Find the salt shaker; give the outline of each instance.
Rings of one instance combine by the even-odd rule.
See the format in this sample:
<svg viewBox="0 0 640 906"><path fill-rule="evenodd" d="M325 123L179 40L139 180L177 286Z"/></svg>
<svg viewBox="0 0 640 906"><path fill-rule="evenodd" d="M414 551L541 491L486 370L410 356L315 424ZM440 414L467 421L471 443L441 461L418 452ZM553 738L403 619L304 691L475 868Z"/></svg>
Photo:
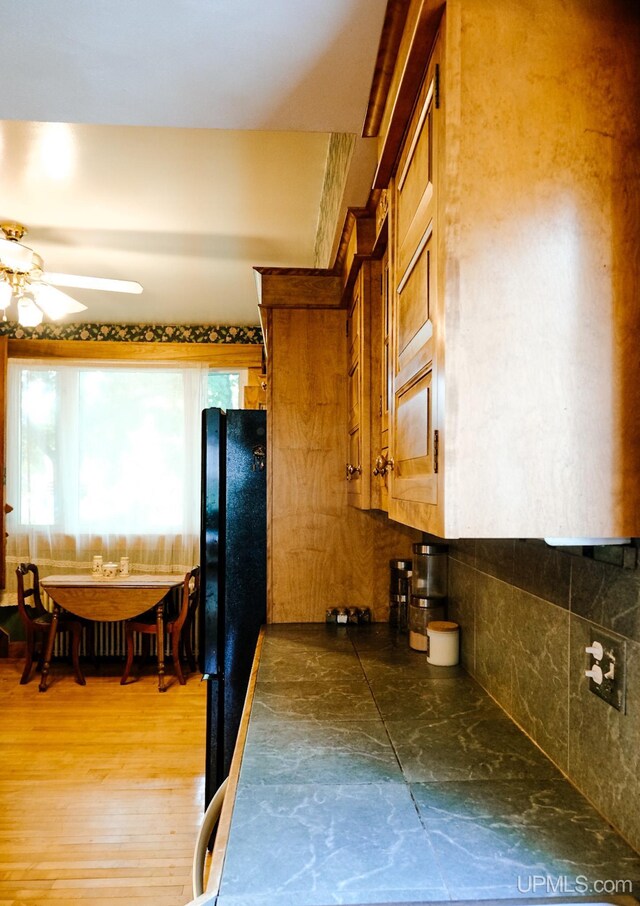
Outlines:
<svg viewBox="0 0 640 906"><path fill-rule="evenodd" d="M129 557L121 557L120 560L119 571L119 575L125 577L129 575Z"/></svg>
<svg viewBox="0 0 640 906"><path fill-rule="evenodd" d="M100 555L94 555L92 561L92 576L102 576L103 572L103 557Z"/></svg>

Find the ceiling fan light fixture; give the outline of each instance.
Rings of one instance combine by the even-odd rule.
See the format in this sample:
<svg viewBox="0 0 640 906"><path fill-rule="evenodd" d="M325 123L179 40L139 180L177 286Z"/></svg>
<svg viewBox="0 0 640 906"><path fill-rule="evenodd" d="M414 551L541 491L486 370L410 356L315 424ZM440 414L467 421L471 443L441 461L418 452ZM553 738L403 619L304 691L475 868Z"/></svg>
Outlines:
<svg viewBox="0 0 640 906"><path fill-rule="evenodd" d="M42 323L44 315L42 310L37 305L32 295L30 293L20 295L17 302L18 316L18 321L21 326L26 327L35 327Z"/></svg>
<svg viewBox="0 0 640 906"><path fill-rule="evenodd" d="M0 281L0 310L4 311L10 304L12 300L13 290L10 284L4 281Z"/></svg>
<svg viewBox="0 0 640 906"><path fill-rule="evenodd" d="M68 274L45 272L43 258L32 249L21 243L27 229L24 225L15 221L0 222L0 310L3 314L2 321L7 321L7 309L13 300L17 303L19 323L23 326L36 326L42 322L43 314L55 321L66 315L85 311L87 306L54 287L58 286L136 294L142 293L143 288L139 282L116 279L91 277Z"/></svg>

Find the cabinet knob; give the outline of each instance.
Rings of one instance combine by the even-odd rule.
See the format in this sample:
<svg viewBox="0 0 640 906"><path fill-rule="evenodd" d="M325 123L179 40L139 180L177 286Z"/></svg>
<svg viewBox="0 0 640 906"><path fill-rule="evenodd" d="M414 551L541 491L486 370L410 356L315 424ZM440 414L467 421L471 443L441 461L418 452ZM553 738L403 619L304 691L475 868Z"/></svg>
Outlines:
<svg viewBox="0 0 640 906"><path fill-rule="evenodd" d="M382 453L380 453L375 460L375 467L373 470L373 476L383 476L387 474L387 472L393 469L394 465L393 459L387 457Z"/></svg>
<svg viewBox="0 0 640 906"><path fill-rule="evenodd" d="M348 462L346 465L346 480L351 481L353 477L356 477L360 475L362 471L360 466L354 466Z"/></svg>

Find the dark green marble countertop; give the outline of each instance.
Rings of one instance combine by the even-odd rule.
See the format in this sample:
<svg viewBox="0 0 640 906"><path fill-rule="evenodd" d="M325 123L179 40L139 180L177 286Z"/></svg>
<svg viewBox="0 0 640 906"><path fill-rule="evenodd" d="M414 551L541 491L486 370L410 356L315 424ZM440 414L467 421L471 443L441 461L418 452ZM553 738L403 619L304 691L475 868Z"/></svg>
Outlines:
<svg viewBox="0 0 640 906"><path fill-rule="evenodd" d="M618 894L640 891L640 859L495 703L461 668L435 668L384 624L348 627L305 624L268 626L265 636L218 898L218 906L324 906L328 904L395 903L569 897L599 893L599 882L633 882L633 891L617 886Z"/></svg>

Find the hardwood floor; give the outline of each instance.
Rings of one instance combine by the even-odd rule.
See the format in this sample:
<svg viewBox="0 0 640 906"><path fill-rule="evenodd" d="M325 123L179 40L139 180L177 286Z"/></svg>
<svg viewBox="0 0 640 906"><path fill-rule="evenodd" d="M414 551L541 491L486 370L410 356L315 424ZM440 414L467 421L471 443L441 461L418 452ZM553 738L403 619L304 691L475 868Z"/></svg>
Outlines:
<svg viewBox="0 0 640 906"><path fill-rule="evenodd" d="M168 668L169 689L160 695L152 666L145 668L139 681L123 687L118 684L121 666L100 668L99 676L89 664L85 688L75 684L70 666L54 663L48 692L39 694L37 673L26 686L18 685L23 662L0 658L0 906L67 904L71 906L184 906L191 898L191 863L197 830L202 814L205 749L205 685L196 674L181 688Z"/></svg>

